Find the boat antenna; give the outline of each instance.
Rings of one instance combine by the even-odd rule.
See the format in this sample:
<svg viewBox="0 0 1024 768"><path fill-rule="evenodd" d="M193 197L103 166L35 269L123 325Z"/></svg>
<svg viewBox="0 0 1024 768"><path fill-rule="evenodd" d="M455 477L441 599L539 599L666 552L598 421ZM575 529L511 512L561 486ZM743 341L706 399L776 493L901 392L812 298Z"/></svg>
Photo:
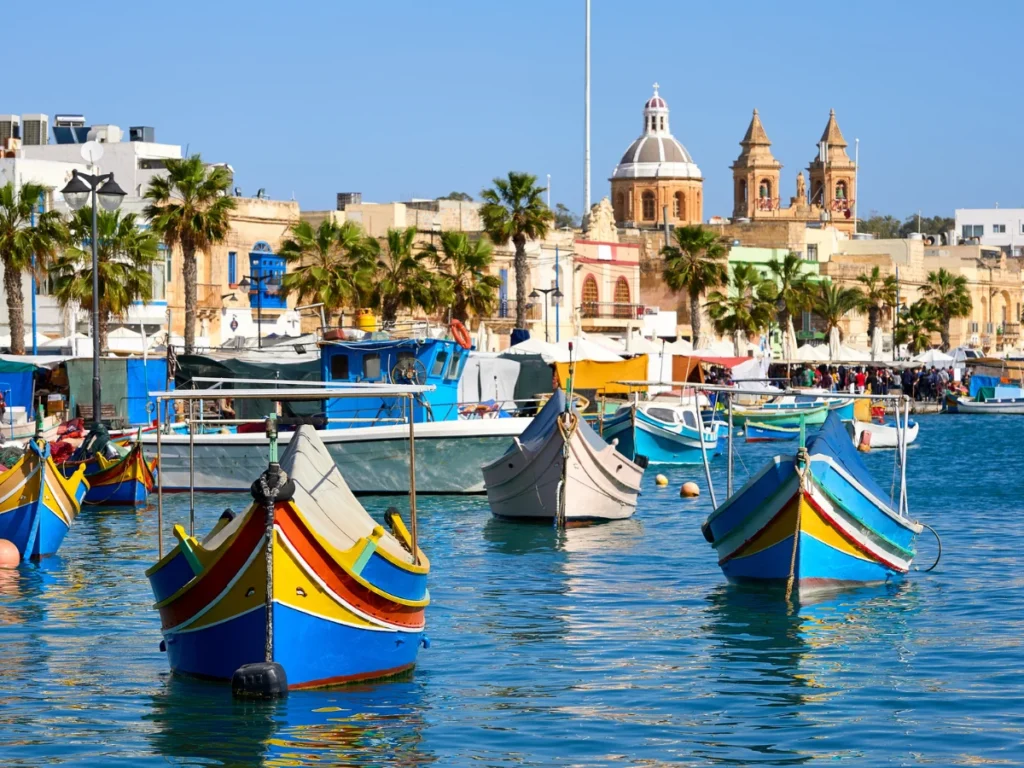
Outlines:
<svg viewBox="0 0 1024 768"><path fill-rule="evenodd" d="M573 341L568 341L569 357L569 363L567 387L567 396L566 412L570 411L572 407L573 397L574 378L575 364L573 352L574 348Z"/></svg>

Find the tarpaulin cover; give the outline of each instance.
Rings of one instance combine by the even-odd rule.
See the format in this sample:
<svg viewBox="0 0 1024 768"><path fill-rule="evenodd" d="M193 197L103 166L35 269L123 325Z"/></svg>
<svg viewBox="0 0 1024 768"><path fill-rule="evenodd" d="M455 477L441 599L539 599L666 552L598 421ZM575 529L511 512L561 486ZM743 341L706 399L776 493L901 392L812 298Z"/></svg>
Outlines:
<svg viewBox="0 0 1024 768"><path fill-rule="evenodd" d="M612 362L585 360L576 363L573 378L574 390L593 390L606 394L628 394L638 388L614 383L621 381L646 381L648 373L648 355L640 355L631 359ZM569 363L555 363L560 386L565 386L569 375Z"/></svg>
<svg viewBox="0 0 1024 768"><path fill-rule="evenodd" d="M676 382L683 382L704 383L704 376L700 358L678 355L674 355L672 365L672 380Z"/></svg>
<svg viewBox="0 0 1024 768"><path fill-rule="evenodd" d="M516 385L520 369L520 362L516 359L470 353L459 382L458 395L458 403L477 403L487 401L500 402L502 410L514 410L516 406L514 402Z"/></svg>
<svg viewBox="0 0 1024 768"><path fill-rule="evenodd" d="M126 360L127 366L127 382L128 422L132 425L150 424L157 416L155 398L150 398L148 393L164 391L168 387L167 378L167 366L165 358L152 358L145 360L138 358L131 358ZM174 383L170 383L173 390Z"/></svg>
<svg viewBox="0 0 1024 768"><path fill-rule="evenodd" d="M513 355L501 354L499 359L510 359L519 364L519 375L516 382L514 396L517 401L521 401L535 399L541 394L551 393L553 389L551 365L545 362L541 355ZM534 411L529 406L523 409L529 413Z"/></svg>
<svg viewBox="0 0 1024 768"><path fill-rule="evenodd" d="M28 419L32 420L33 375L38 366L30 364L0 360L0 389L8 407L20 406L25 408Z"/></svg>
<svg viewBox="0 0 1024 768"><path fill-rule="evenodd" d="M288 364L243 362L239 360L218 360L198 355L179 355L176 380L178 387L200 388L200 385L188 383L193 377L258 379L304 381L321 381L321 369L319 360ZM264 417L275 410L270 400L245 400L234 403L235 416L240 419ZM306 416L324 412L322 401L299 401L282 404L282 416ZM273 388L273 385L239 384L237 388L252 389ZM224 383L219 389L229 390L235 386ZM209 388L212 384L203 382L201 388Z"/></svg>
<svg viewBox="0 0 1024 768"><path fill-rule="evenodd" d="M969 394L971 398L976 398L982 388L994 388L1002 383L999 376L989 376L976 374L971 377Z"/></svg>
<svg viewBox="0 0 1024 768"><path fill-rule="evenodd" d="M114 405L116 416L121 419L128 419L127 360L122 358L100 358L99 368L101 387L101 405ZM92 406L92 382L93 358L78 358L66 361L68 380L69 394L76 406Z"/></svg>

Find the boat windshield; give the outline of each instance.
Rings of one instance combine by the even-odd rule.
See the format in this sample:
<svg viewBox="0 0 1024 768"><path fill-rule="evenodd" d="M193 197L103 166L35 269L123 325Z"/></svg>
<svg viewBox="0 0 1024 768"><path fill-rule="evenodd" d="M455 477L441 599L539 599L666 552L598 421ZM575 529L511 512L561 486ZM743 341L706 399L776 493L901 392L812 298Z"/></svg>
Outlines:
<svg viewBox="0 0 1024 768"><path fill-rule="evenodd" d="M646 414L652 418L667 423L672 424L676 424L676 414L673 410L664 408L653 407L646 409Z"/></svg>

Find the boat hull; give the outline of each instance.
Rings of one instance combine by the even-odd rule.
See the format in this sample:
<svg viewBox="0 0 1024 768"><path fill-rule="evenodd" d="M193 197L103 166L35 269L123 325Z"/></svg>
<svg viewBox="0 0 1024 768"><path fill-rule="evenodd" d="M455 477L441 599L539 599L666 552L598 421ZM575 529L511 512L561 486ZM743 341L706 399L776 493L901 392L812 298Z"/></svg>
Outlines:
<svg viewBox="0 0 1024 768"><path fill-rule="evenodd" d="M860 443L864 432L870 433L870 448L899 448L899 438L897 429L895 425L870 423L855 421L846 424L848 430L855 445ZM908 445L915 442L919 429L919 423L911 421L906 430L906 439Z"/></svg>
<svg viewBox="0 0 1024 768"><path fill-rule="evenodd" d="M645 456L650 464L672 464L681 465L702 463L703 456L699 437L686 435L660 426L644 419L640 411L634 419L627 411L605 422L603 436L606 441L619 440L615 448L628 459L633 460L638 456ZM717 429L714 437L705 441L704 449L710 458L718 452L719 439Z"/></svg>
<svg viewBox="0 0 1024 768"><path fill-rule="evenodd" d="M62 476L50 458L48 447L41 449L33 442L18 462L0 477L0 539L10 540L17 548L23 559L39 558L56 554L79 511L89 483L84 479L84 467L68 478Z"/></svg>
<svg viewBox="0 0 1024 768"><path fill-rule="evenodd" d="M389 676L413 667L423 638L428 565L399 567L375 546L374 536L359 541L350 552L336 552L327 546L293 503L280 501L275 507L272 559L273 590L271 634L272 659L284 668L290 689L315 688ZM227 681L241 665L266 661L267 617L265 507L253 504L229 540L216 551L204 552L179 526L174 530L180 544L147 573L157 602L171 671L179 674Z"/></svg>
<svg viewBox="0 0 1024 768"><path fill-rule="evenodd" d="M542 445L530 450L516 439L513 449L482 469L489 502L493 515L504 518L554 521L558 514L560 494L564 492L565 520L567 525L629 518L635 513L643 470L608 444L598 451L576 432L571 434L567 459L563 434L559 429L554 429Z"/></svg>
<svg viewBox="0 0 1024 768"><path fill-rule="evenodd" d="M485 492L479 465L497 458L507 449L510 440L521 433L531 419L509 418L424 423L416 425L417 493L440 494L474 494ZM355 494L403 494L409 492L408 425L386 426L322 431L318 433L340 470L348 486ZM195 435L195 490L205 492L226 492L247 491L253 481L266 467L269 445L267 437L257 434ZM163 435L161 439L162 488L166 492L184 492L190 487L188 435ZM143 435L143 443L152 451L156 451L156 435ZM287 444L293 433L280 434L281 444Z"/></svg>
<svg viewBox="0 0 1024 768"><path fill-rule="evenodd" d="M146 461L144 446L140 443L132 443L128 454L122 458L110 461L96 455L82 462L69 461L59 466L64 476L69 477L83 465L85 469L85 476L89 482L89 489L85 497L85 503L95 505L143 505L147 503L149 492L155 488L157 467L155 461Z"/></svg>
<svg viewBox="0 0 1024 768"><path fill-rule="evenodd" d="M802 415L805 426L818 426L823 424L829 413L827 406L822 405L811 408L788 407L782 408L758 408L754 409L742 408L734 408L734 423L745 425L747 421L755 421L759 423L782 427L799 427Z"/></svg>
<svg viewBox="0 0 1024 768"><path fill-rule="evenodd" d="M787 427L751 421L747 421L744 430L745 442L791 441L798 438L800 433L800 427Z"/></svg>
<svg viewBox="0 0 1024 768"><path fill-rule="evenodd" d="M948 409L952 412L963 414L982 415L1024 415L1024 400L1020 399L1001 402L997 400L992 400L980 402L962 397L958 399L955 411Z"/></svg>
<svg viewBox="0 0 1024 768"><path fill-rule="evenodd" d="M710 516L702 528L705 537L715 549L723 572L730 581L781 581L809 589L882 582L901 578L909 570L914 554L914 540L923 527L894 512L882 498L883 493L867 475L837 417L828 422L821 436L828 439L819 453L812 442L807 464L798 466L797 458L778 455Z"/></svg>

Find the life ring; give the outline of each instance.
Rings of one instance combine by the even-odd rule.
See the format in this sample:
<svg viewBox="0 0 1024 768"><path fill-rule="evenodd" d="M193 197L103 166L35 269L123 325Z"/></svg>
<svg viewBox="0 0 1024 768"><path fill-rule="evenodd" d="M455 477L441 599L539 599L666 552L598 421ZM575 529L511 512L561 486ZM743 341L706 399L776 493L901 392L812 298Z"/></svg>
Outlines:
<svg viewBox="0 0 1024 768"><path fill-rule="evenodd" d="M470 334L465 325L459 319L453 319L450 324L450 331L453 337L458 344L465 349L469 350L472 346L472 342Z"/></svg>

